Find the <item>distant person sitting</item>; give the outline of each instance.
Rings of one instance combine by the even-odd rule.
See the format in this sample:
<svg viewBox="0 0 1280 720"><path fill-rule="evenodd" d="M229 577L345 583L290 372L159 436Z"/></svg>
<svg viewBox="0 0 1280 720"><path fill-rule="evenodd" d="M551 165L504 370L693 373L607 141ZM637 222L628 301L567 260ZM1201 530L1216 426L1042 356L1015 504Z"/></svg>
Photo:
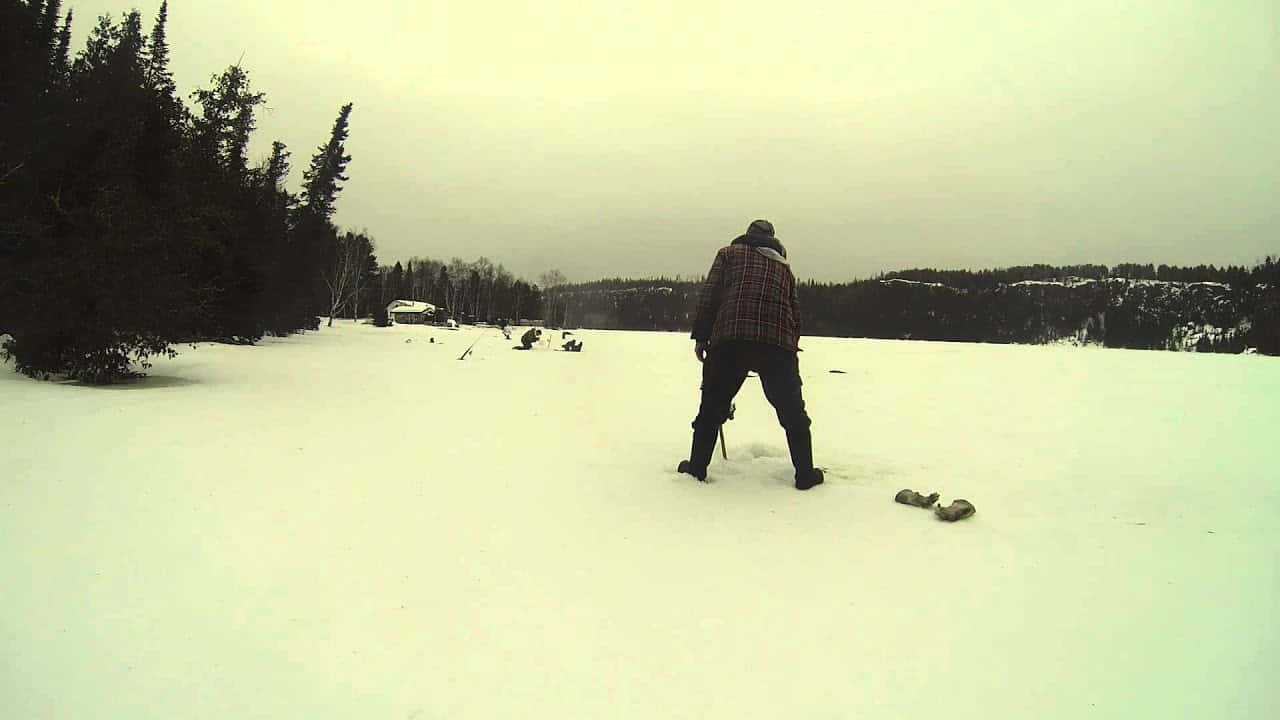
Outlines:
<svg viewBox="0 0 1280 720"><path fill-rule="evenodd" d="M542 333L540 328L529 328L521 337L522 346L514 346L513 349L520 350L528 350L532 349L533 345L541 339Z"/></svg>

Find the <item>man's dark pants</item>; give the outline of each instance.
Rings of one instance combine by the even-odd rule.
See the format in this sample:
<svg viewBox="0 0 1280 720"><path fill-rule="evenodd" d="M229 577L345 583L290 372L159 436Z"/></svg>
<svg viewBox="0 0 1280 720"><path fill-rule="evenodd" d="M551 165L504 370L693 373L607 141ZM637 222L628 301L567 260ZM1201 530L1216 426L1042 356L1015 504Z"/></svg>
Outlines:
<svg viewBox="0 0 1280 720"><path fill-rule="evenodd" d="M732 341L712 347L704 358L700 409L692 425L694 431L690 457L691 471L700 478L704 478L713 454L719 429L729 416L731 403L751 370L757 372L766 397L775 409L779 421L786 433L791 458L797 479L809 477L813 470L812 447L810 424L802 394L797 353L769 343L742 341Z"/></svg>

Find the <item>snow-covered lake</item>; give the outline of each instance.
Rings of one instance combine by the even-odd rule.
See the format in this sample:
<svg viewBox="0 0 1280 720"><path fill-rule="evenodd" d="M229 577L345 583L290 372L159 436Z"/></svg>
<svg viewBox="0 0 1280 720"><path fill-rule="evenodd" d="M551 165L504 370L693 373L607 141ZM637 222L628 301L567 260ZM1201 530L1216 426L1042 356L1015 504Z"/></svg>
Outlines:
<svg viewBox="0 0 1280 720"><path fill-rule="evenodd" d="M913 718L1280 718L1280 358L1133 351L805 338L801 361L818 465L828 468L827 484L805 493L793 490L784 437L755 380L747 380L726 430L728 462L716 455L707 485L673 471L687 451L701 370L684 334L580 331L584 352L514 351L495 329L377 328L349 323L249 348L208 344L156 363L146 381L107 389L32 381L3 368L0 377L0 712L3 718ZM892 500L902 487L971 500L978 514L954 525Z"/></svg>

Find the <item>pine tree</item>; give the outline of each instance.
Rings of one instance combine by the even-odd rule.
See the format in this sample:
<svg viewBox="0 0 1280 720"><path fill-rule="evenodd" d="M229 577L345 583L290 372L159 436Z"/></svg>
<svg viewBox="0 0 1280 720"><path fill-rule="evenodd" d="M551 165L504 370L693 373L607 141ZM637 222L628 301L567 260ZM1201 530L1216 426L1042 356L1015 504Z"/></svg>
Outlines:
<svg viewBox="0 0 1280 720"><path fill-rule="evenodd" d="M345 141L348 136L348 120L353 107L351 102L342 107L333 127L329 141L318 149L309 168L304 174L304 187L301 199L303 211L324 221L329 221L335 211L336 199L341 190L341 183L348 179L343 173L351 157L345 154Z"/></svg>
<svg viewBox="0 0 1280 720"><path fill-rule="evenodd" d="M326 307L330 294L325 282L325 273L338 263L340 251L337 231L331 221L342 182L348 179L343 173L351 157L345 153L345 141L348 135L348 124L353 105L349 103L342 107L331 131L329 140L318 149L304 175L304 187L296 210L292 228L295 269L299 273L295 280L299 288L309 288L296 312L307 317L309 327L318 327L318 310Z"/></svg>
<svg viewBox="0 0 1280 720"><path fill-rule="evenodd" d="M363 265L359 268L352 312L353 319L357 319L362 315L361 308L367 313L378 306L376 293L379 275L379 267L372 238L368 236L367 230L360 233L367 245ZM380 306L385 310L385 303Z"/></svg>
<svg viewBox="0 0 1280 720"><path fill-rule="evenodd" d="M104 16L73 66L68 89L74 92L74 103L56 106L58 122L48 124L46 142L32 160L40 165L38 182L42 184L39 229L31 236L33 252L23 259L21 275L39 282L21 289L23 316L15 325L13 351L17 369L37 377L55 373L92 382L110 382L132 375L131 363L169 352L183 325L183 282L170 258L177 253L164 205L142 179L139 160L148 154L150 137L139 132L151 104L141 76L141 22L137 13L130 13L118 25ZM56 2L44 6L46 26L56 21ZM74 314L59 309L76 306Z"/></svg>
<svg viewBox="0 0 1280 720"><path fill-rule="evenodd" d="M43 139L49 140L48 103L45 94L46 71L42 49L39 43L42 6L13 0L0 0L0 328L12 333L16 322L26 314L21 303L39 281L27 272L27 259L38 249L40 241L39 167L34 157Z"/></svg>
<svg viewBox="0 0 1280 720"><path fill-rule="evenodd" d="M389 301L405 299L404 284L404 269L401 262L397 261L389 274L388 284Z"/></svg>
<svg viewBox="0 0 1280 720"><path fill-rule="evenodd" d="M262 293L254 313L264 331L277 335L286 335L303 327L300 323L302 318L296 311L300 296L305 295L296 279L294 253L289 241L290 218L296 199L283 186L290 169L290 154L282 142L274 140L269 158L253 172L254 186L252 205L255 217L251 225L252 231L262 244L265 279Z"/></svg>
<svg viewBox="0 0 1280 720"><path fill-rule="evenodd" d="M147 85L162 98L176 104L176 87L169 69L170 52L166 37L167 21L167 0L165 0L161 6L154 23L146 45L145 74Z"/></svg>
<svg viewBox="0 0 1280 720"><path fill-rule="evenodd" d="M222 167L237 180L242 179L247 171L247 148L251 134L256 127L255 109L265 101L265 93L251 92L248 73L236 64L211 79L213 87L207 90L199 89L192 93L201 109L201 115L192 120L193 130L203 152L218 159Z"/></svg>
<svg viewBox="0 0 1280 720"><path fill-rule="evenodd" d="M290 169L289 159L290 155L284 143L277 140L272 142L272 151L261 175L264 189L278 190L282 188L285 179Z"/></svg>
<svg viewBox="0 0 1280 720"><path fill-rule="evenodd" d="M71 31L73 19L73 11L68 10L61 29L58 34L58 45L53 61L53 69L52 76L58 84L65 84L70 70L70 51Z"/></svg>
<svg viewBox="0 0 1280 720"><path fill-rule="evenodd" d="M40 42L46 49L47 82L51 85L59 82L58 65L58 60L60 56L61 36L59 24L61 0L48 0L43 9L43 15L40 25Z"/></svg>
<svg viewBox="0 0 1280 720"><path fill-rule="evenodd" d="M450 286L450 279L447 267L442 264L439 271L435 284L435 294L433 298L433 304L442 309L447 308L448 304L448 289Z"/></svg>
<svg viewBox="0 0 1280 720"><path fill-rule="evenodd" d="M252 91L248 73L237 64L211 78L213 87L192 92L201 112L190 119L192 154L187 181L193 191L189 204L192 210L193 225L187 234L199 249L198 262L188 269L206 313L199 334L231 342L254 343L267 328L263 297L276 255L274 247L285 239L272 230L271 210L263 204L260 168L250 172L247 166L247 147L254 125L255 110L264 100L266 94Z"/></svg>

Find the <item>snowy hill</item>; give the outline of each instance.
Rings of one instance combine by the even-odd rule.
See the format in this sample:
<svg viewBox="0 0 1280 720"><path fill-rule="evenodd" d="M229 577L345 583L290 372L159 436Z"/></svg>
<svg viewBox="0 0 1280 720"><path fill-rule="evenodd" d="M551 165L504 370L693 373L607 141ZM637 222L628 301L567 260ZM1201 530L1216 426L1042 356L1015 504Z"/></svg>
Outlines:
<svg viewBox="0 0 1280 720"><path fill-rule="evenodd" d="M683 334L579 330L584 352L513 351L496 329L377 328L337 321L335 327L251 346L203 344L157 363L146 380L103 388L35 381L0 372L0 644L0 716L20 718L813 718L1275 718L1280 639L1270 620L1279 590L1276 524L1280 365L1265 357L805 337L801 364L818 462L829 469L827 484L803 494L792 489L783 435L755 380L747 380L706 485L673 472L687 448L701 370ZM902 487L969 499L979 512L953 525L892 501Z"/></svg>

